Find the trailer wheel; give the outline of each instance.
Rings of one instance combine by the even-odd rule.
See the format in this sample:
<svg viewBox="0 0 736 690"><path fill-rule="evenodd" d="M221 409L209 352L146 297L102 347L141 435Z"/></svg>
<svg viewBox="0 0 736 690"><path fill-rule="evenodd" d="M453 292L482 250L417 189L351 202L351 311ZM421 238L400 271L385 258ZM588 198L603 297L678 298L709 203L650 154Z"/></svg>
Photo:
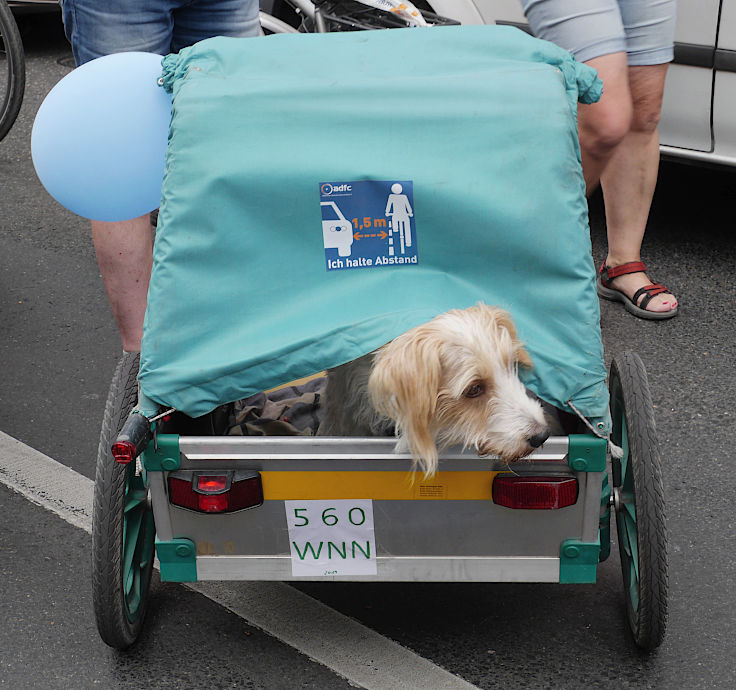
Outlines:
<svg viewBox="0 0 736 690"><path fill-rule="evenodd" d="M635 353L627 352L612 361L609 381L612 422L612 441L623 448L623 458L613 460L613 489L620 557L629 623L636 643L642 649L653 650L661 644L665 632L667 617L667 542L661 464L656 435L652 404L646 372L642 361Z"/></svg>
<svg viewBox="0 0 736 690"><path fill-rule="evenodd" d="M155 529L145 474L139 464L120 465L113 458L110 448L137 400L138 355L125 353L118 364L113 377L105 409L98 450L94 491L92 530L92 580L93 602L98 630L104 642L114 648L125 649L135 641L141 630L145 614L154 557Z"/></svg>

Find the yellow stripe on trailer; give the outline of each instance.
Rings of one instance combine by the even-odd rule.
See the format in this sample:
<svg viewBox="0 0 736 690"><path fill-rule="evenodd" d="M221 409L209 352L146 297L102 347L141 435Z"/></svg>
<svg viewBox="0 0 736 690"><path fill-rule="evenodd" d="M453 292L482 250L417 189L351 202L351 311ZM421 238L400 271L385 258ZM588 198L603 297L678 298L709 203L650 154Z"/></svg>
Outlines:
<svg viewBox="0 0 736 690"><path fill-rule="evenodd" d="M405 500L492 500L492 481L499 472L481 471L463 471L439 472L430 480L423 480L421 473L414 474L404 471L261 471L264 500L319 500L342 499Z"/></svg>

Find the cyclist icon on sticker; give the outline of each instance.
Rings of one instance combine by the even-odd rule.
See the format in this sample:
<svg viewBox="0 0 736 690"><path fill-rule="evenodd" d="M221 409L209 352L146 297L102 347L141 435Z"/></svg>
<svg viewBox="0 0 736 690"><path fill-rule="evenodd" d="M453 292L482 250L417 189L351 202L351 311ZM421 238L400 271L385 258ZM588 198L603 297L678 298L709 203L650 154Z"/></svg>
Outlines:
<svg viewBox="0 0 736 690"><path fill-rule="evenodd" d="M344 182L325 182L320 184L320 203L322 222L323 239L327 271L418 264L418 255L414 217L413 182L404 180L398 181L361 180Z"/></svg>
<svg viewBox="0 0 736 690"><path fill-rule="evenodd" d="M390 247L392 247L393 232L398 233L400 240L400 252L403 256L407 247L411 247L412 243L411 236L411 219L413 216L413 211L411 203L406 194L403 194L403 187L399 182L392 185L391 190L386 207L385 214L391 218L389 223L392 230L390 234Z"/></svg>

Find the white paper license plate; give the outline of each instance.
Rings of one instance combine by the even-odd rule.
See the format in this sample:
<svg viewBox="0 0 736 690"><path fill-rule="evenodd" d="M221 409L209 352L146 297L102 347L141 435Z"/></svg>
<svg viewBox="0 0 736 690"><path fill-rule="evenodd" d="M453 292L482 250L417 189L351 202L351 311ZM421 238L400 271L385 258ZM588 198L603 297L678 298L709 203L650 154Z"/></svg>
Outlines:
<svg viewBox="0 0 736 690"><path fill-rule="evenodd" d="M377 575L376 555L372 499L341 500L290 500L284 501L288 525L293 576Z"/></svg>

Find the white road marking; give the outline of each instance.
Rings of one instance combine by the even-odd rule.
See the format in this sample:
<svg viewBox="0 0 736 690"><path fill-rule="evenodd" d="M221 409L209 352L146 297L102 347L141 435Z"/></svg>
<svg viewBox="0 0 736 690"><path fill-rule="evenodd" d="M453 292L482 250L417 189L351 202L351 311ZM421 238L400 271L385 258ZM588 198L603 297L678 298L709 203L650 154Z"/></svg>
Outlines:
<svg viewBox="0 0 736 690"><path fill-rule="evenodd" d="M478 690L475 686L316 600L283 583L263 582L223 583L202 582L187 585L242 618L247 622L273 636L340 675L358 687L380 690L427 690ZM0 482L21 494L31 501L51 511L72 525L91 533L93 481L0 431Z"/></svg>
<svg viewBox="0 0 736 690"><path fill-rule="evenodd" d="M0 482L20 493L29 500L49 510L73 525L91 533L93 481L21 442L0 431Z"/></svg>

